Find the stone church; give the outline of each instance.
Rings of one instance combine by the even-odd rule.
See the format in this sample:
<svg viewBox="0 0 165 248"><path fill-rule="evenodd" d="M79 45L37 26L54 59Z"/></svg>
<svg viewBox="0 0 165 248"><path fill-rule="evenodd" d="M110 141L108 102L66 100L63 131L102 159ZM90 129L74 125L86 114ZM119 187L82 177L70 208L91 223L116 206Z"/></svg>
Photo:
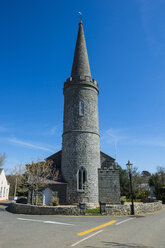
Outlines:
<svg viewBox="0 0 165 248"><path fill-rule="evenodd" d="M62 150L45 159L48 160L52 160L54 165L59 171L59 180L55 181L52 185L49 185L49 189L58 193L60 204L68 204L85 203L90 206L98 204L99 201L111 204L120 204L120 195L119 172L115 159L100 151L100 138L99 131L98 108L98 96L99 92L97 80L91 78L91 74L82 21L80 21L72 68L71 75L64 84L63 92L64 96L64 110L63 125L62 146Z"/></svg>

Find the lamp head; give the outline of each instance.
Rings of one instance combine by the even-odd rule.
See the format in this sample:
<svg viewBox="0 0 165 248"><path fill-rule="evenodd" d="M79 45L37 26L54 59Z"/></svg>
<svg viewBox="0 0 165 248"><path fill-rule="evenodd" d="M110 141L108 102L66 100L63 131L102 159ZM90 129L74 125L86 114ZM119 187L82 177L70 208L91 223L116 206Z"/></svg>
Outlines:
<svg viewBox="0 0 165 248"><path fill-rule="evenodd" d="M132 168L133 163L132 165L128 159L128 163L126 165L128 170L131 170Z"/></svg>

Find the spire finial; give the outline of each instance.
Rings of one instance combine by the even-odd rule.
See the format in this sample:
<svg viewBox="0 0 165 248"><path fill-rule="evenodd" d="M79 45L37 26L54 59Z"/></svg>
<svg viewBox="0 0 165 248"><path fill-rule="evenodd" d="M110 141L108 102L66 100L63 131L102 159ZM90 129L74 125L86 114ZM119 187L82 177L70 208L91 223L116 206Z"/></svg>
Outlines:
<svg viewBox="0 0 165 248"><path fill-rule="evenodd" d="M82 12L79 11L78 13L80 17L80 24L82 21Z"/></svg>

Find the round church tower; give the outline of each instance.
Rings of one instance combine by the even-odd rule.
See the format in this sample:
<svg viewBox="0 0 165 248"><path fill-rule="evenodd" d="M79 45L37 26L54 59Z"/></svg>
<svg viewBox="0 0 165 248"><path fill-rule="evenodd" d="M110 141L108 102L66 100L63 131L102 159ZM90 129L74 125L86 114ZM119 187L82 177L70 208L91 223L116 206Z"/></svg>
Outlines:
<svg viewBox="0 0 165 248"><path fill-rule="evenodd" d="M98 113L98 85L96 81L91 79L91 75L83 28L82 20L81 22L80 20L77 40L72 68L71 77L66 80L63 91L64 95L64 110L63 131L62 160L61 169L64 180L68 183L67 192L67 202L71 204L83 202L90 204L94 204L98 203L98 168L100 168L100 145L99 136Z"/></svg>

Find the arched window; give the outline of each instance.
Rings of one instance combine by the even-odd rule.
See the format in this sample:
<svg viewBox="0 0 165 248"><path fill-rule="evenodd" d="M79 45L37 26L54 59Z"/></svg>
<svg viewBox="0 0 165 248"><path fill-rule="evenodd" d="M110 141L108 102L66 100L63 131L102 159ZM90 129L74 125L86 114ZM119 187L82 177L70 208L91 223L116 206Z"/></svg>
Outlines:
<svg viewBox="0 0 165 248"><path fill-rule="evenodd" d="M84 167L82 167L78 170L77 177L77 189L81 191L84 191L85 187L85 183L87 179L87 173Z"/></svg>
<svg viewBox="0 0 165 248"><path fill-rule="evenodd" d="M79 103L79 116L84 116L84 101L81 100Z"/></svg>

